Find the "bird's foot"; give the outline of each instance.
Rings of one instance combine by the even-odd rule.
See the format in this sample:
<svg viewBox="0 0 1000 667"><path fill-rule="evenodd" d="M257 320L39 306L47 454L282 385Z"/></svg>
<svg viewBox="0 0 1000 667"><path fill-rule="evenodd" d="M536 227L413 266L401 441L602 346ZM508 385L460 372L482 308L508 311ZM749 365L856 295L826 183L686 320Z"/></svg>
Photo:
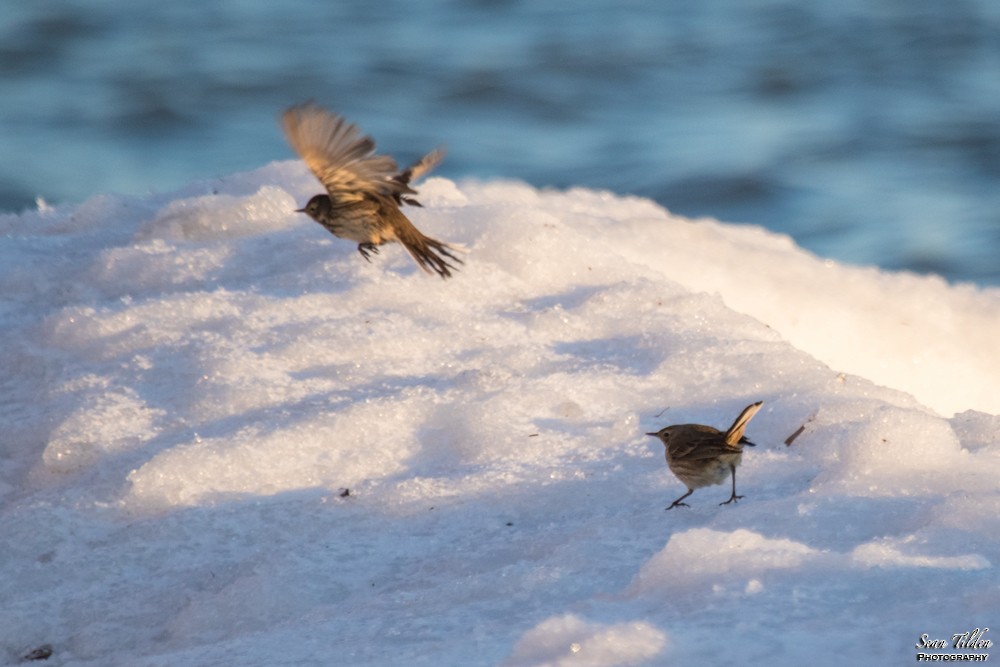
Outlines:
<svg viewBox="0 0 1000 667"><path fill-rule="evenodd" d="M686 503L682 502L678 500L679 501L675 501L669 506L665 509L668 510L672 509L675 507L688 507L690 506Z"/></svg>
<svg viewBox="0 0 1000 667"><path fill-rule="evenodd" d="M744 496L740 495L733 494L728 500L721 503L720 502L720 506L729 504L737 501L740 499L744 498Z"/></svg>
<svg viewBox="0 0 1000 667"><path fill-rule="evenodd" d="M370 242L358 244L358 251L366 261L371 262L370 254L379 254L378 246Z"/></svg>

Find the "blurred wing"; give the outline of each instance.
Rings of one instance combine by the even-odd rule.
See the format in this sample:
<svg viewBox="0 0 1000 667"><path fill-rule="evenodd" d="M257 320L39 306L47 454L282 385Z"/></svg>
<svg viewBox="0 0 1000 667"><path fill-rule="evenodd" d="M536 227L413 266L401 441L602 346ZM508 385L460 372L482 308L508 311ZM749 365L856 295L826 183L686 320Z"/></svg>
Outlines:
<svg viewBox="0 0 1000 667"><path fill-rule="evenodd" d="M375 143L370 137L362 136L357 126L313 103L307 103L289 108L281 117L282 126L290 144L325 187L333 200L342 203L363 199L365 195L373 193L392 197L408 190L405 184L394 180L399 170L392 157L374 155Z"/></svg>
<svg viewBox="0 0 1000 667"><path fill-rule="evenodd" d="M410 187L410 183L416 181L435 168L442 160L445 155L444 147L439 147L412 164L393 178L404 188L405 193L417 193ZM423 206L415 198L399 195L395 197L397 204L407 204L415 206Z"/></svg>
<svg viewBox="0 0 1000 667"><path fill-rule="evenodd" d="M396 177L396 179L407 185L411 182L416 181L435 168L443 159L446 153L444 147L439 147L426 155L411 165Z"/></svg>

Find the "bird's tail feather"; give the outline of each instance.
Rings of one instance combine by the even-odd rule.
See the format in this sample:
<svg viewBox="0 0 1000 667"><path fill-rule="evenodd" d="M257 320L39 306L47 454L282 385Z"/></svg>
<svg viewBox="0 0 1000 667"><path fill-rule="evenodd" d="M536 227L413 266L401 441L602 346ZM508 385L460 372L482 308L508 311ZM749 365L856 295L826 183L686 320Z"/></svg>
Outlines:
<svg viewBox="0 0 1000 667"><path fill-rule="evenodd" d="M735 446L743 439L744 433L748 423L757 412L761 408L763 401L759 401L746 407L736 419L726 433L726 441L728 445Z"/></svg>
<svg viewBox="0 0 1000 667"><path fill-rule="evenodd" d="M459 248L439 241L423 234L404 216L400 213L396 226L396 234L397 238L421 269L428 273L436 273L442 278L450 277L452 271L457 271L455 264L465 264L462 260L453 253L460 252Z"/></svg>

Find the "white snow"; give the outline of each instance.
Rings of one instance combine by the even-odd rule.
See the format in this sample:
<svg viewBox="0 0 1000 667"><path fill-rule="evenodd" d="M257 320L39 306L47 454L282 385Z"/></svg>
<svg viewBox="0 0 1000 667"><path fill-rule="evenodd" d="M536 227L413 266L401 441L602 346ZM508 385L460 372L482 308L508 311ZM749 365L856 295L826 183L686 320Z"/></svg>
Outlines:
<svg viewBox="0 0 1000 667"><path fill-rule="evenodd" d="M420 187L424 208L407 211L427 234L466 246L466 266L447 282L421 274L398 245L385 247L372 263L294 210L319 189L301 163L284 162L169 194L137 197L96 196L83 203L0 217L1 424L0 475L0 662L15 663L38 646L52 645L47 665L380 665L897 664L913 662L919 636L944 637L997 623L1000 530L1000 291L824 261L765 229L676 217L648 200L585 190L539 191L521 183L429 180ZM736 482L745 500L722 508L726 486L697 490L687 508L663 509L685 489L666 469L660 442L643 434L671 423L698 422L725 428L746 404L763 399Z"/></svg>

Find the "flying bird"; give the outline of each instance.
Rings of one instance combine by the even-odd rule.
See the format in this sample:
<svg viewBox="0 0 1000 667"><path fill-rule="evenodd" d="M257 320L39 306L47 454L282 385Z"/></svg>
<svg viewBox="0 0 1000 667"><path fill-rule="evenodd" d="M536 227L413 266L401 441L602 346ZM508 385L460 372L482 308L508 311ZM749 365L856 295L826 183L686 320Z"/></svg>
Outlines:
<svg viewBox="0 0 1000 667"><path fill-rule="evenodd" d="M313 103L309 102L291 107L282 114L281 125L290 144L325 188L327 193L315 195L299 212L305 213L337 237L357 242L359 253L369 262L380 246L395 241L401 243L421 269L447 279L462 261L454 255L455 247L426 236L418 230L399 208L405 204L420 206L411 183L432 170L444 157L444 149L436 149L401 172L393 158L375 153L375 141L362 134L357 126Z"/></svg>

